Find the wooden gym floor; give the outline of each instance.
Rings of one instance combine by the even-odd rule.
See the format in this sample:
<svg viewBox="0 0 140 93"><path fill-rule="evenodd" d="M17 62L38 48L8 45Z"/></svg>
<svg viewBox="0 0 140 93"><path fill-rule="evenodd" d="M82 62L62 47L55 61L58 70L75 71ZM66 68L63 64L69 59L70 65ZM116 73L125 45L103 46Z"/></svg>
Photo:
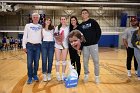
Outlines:
<svg viewBox="0 0 140 93"><path fill-rule="evenodd" d="M81 56L82 69L79 81L78 86L74 88L65 88L64 84L63 82L59 82L56 80L55 73L55 67L53 64L52 76L52 80L48 82L44 82L42 81L41 64L41 59L40 62L39 69L38 73L40 81L36 83L34 82L30 85L26 84L27 77L26 60L26 54L22 51L21 50L15 51L6 51L0 52L0 93L140 93L140 81L138 81L136 76L134 73L134 68L132 63L132 77L128 78L127 76L126 69L126 52L124 49L106 48L101 48L99 49L100 63L100 84L96 85L94 80L93 65L92 61L90 58L89 67L90 72L89 77L89 82L85 83L83 81L84 76L83 69L82 57ZM55 64L55 59L54 62Z"/></svg>

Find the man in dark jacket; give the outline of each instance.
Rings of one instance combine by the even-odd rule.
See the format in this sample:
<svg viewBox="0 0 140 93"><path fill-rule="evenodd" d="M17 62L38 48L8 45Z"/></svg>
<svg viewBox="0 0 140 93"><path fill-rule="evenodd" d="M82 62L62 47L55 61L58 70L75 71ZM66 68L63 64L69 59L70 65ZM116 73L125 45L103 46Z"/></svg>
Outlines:
<svg viewBox="0 0 140 93"><path fill-rule="evenodd" d="M85 38L86 42L84 43L83 52L83 56L84 68L84 72L85 76L84 77L84 81L87 82L88 80L88 73L89 75L88 64L90 55L91 55L94 63L94 68L95 78L95 82L98 83L99 83L99 63L98 48L98 42L100 38L101 34L101 30L99 24L95 21L97 20L91 19L89 17L89 11L87 9L83 9L81 12L81 15L83 19L83 21L80 25L80 30L83 34Z"/></svg>

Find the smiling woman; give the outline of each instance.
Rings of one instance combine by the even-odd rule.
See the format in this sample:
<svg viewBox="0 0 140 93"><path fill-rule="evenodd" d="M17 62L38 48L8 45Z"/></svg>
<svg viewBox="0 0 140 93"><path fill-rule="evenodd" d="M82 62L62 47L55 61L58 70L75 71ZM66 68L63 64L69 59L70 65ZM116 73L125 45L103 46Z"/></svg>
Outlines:
<svg viewBox="0 0 140 93"><path fill-rule="evenodd" d="M80 49L82 41L83 42L85 42L85 39L81 32L78 30L74 30L70 32L68 36L68 39L72 47L78 51Z"/></svg>

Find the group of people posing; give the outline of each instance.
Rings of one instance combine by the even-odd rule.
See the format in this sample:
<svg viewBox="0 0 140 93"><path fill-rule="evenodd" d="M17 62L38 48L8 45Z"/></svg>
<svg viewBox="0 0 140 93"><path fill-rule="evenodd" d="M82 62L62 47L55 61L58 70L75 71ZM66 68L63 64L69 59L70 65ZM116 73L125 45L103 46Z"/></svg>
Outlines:
<svg viewBox="0 0 140 93"><path fill-rule="evenodd" d="M99 65L98 46L98 42L100 38L101 34L101 30L99 24L93 19L89 18L89 12L86 8L81 11L81 14L83 21L80 25L77 19L75 16L71 16L70 20L70 24L68 27L67 22L67 18L64 16L60 17L60 24L57 26L55 28L52 24L52 22L51 18L46 18L45 23L45 25L41 26L42 25L38 24L39 18L40 17L38 13L34 13L32 14L32 18L33 22L26 25L24 30L23 41L22 43L24 52L28 53L27 54L27 68L28 78L27 83L30 84L34 81L39 81L39 78L37 74L39 64L40 54L41 52L42 60L42 65L43 81L46 81L51 80L51 77L54 53L55 53L55 62L56 74L56 78L58 81L62 80L66 77L65 74L66 67L67 61L67 55L69 51L71 63L74 66L78 73L78 77L79 79L81 69L80 56L82 50L83 55L84 75L85 73L84 80L86 83L88 80L89 69L88 68L89 59L90 55L91 55L94 64L95 82L99 84ZM60 76L60 66L62 63L62 72Z"/></svg>
<svg viewBox="0 0 140 93"><path fill-rule="evenodd" d="M89 12L86 8L81 11L81 16L83 20L81 24L78 23L78 19L74 16L71 16L69 25L67 25L67 19L65 16L61 16L60 19L60 23L59 25L55 27L52 25L52 21L51 18L46 18L45 23L43 26L39 24L38 23L40 16L37 12L32 14L32 18L33 22L26 25L24 30L23 41L22 43L24 52L28 53L27 54L27 68L28 78L27 83L30 84L34 81L39 81L39 79L37 73L39 64L40 54L41 52L42 60L42 65L43 81L47 81L51 80L52 67L54 54L55 52L55 62L56 74L56 78L58 81L62 80L66 77L65 74L66 67L67 63L67 56L68 52L69 52L71 64L74 66L78 73L78 77L79 79L81 69L80 54L83 53L84 78L84 82L88 82L89 72L88 65L89 61L89 57L91 56L93 60L94 67L95 83L99 83L100 82L99 77L99 63L98 46L98 42L100 38L101 34L101 30L99 25L96 21L96 20L90 18L89 16ZM135 55L134 61L135 71L138 77L138 80L140 80L140 27L140 23L138 23L137 18L133 17L131 19L131 23L132 27L129 28L124 31L122 38L127 51L127 64L126 62L129 78L131 75L131 61L133 56ZM62 72L60 76L60 66L62 62Z"/></svg>

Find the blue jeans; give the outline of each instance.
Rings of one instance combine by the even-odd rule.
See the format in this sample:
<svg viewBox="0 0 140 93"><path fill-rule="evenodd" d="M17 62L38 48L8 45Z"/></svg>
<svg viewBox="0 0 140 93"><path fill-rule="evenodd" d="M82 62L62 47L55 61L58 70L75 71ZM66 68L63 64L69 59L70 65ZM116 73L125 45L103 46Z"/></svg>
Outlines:
<svg viewBox="0 0 140 93"><path fill-rule="evenodd" d="M28 73L28 77L31 78L36 75L37 75L38 68L39 64L40 55L41 49L41 44L34 44L28 43L26 44L27 52L27 65Z"/></svg>
<svg viewBox="0 0 140 93"><path fill-rule="evenodd" d="M140 77L140 49L136 48L134 48L134 54L136 58L138 65L138 71L137 69L138 73L137 76Z"/></svg>
<svg viewBox="0 0 140 93"><path fill-rule="evenodd" d="M55 42L53 41L43 41L42 44L42 73L51 73L52 69L53 60L54 52L54 46Z"/></svg>

